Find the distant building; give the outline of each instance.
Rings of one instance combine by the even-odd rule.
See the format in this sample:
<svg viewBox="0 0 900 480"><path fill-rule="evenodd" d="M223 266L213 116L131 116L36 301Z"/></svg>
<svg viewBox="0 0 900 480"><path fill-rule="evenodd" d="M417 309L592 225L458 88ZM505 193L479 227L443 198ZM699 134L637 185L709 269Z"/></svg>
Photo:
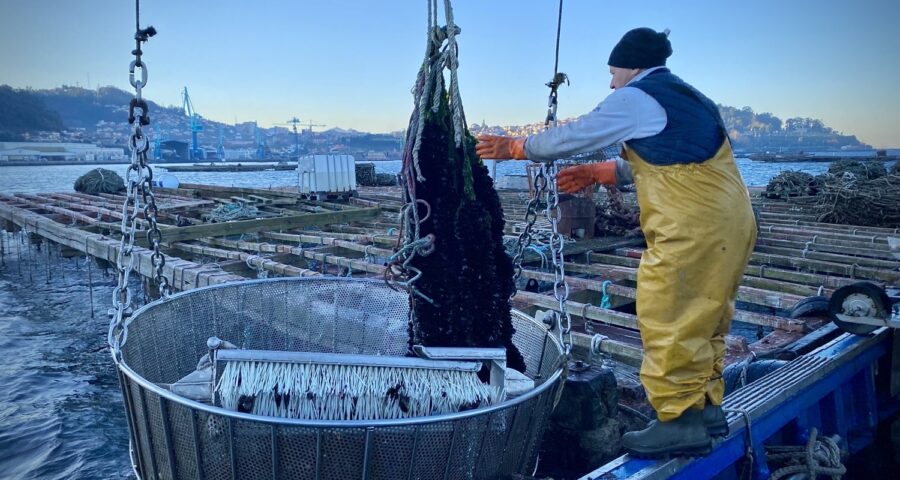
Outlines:
<svg viewBox="0 0 900 480"><path fill-rule="evenodd" d="M125 161L124 151L120 148L110 148L100 147L94 144L76 143L29 142L0 142L0 165L4 162L79 162L84 163Z"/></svg>

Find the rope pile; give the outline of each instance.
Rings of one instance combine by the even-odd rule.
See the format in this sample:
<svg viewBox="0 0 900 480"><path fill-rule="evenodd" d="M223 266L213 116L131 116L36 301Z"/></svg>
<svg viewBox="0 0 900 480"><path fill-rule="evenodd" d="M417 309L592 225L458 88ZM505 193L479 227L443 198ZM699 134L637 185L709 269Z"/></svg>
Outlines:
<svg viewBox="0 0 900 480"><path fill-rule="evenodd" d="M892 228L900 228L900 174L883 175L870 180L845 170L841 175L826 174L823 191L818 197L818 204L822 211L818 220L823 222Z"/></svg>
<svg viewBox="0 0 900 480"><path fill-rule="evenodd" d="M123 179L116 173L110 170L101 168L96 168L84 174L77 179L74 184L74 189L76 192L94 195L102 193L113 194L125 189L125 184Z"/></svg>
<svg viewBox="0 0 900 480"><path fill-rule="evenodd" d="M628 236L638 234L640 230L640 213L636 206L633 209L626 204L622 193L616 186L605 186L607 194L607 202L599 206L595 218L595 235L600 236Z"/></svg>
<svg viewBox="0 0 900 480"><path fill-rule="evenodd" d="M783 466L773 471L770 477L771 480L777 480L799 474L806 474L807 478L814 479L824 476L829 476L833 479L838 480L846 473L847 469L842 463L840 448L835 438L825 437L817 438L817 429L811 428L809 440L805 446L766 446L767 460L770 464L782 464Z"/></svg>
<svg viewBox="0 0 900 480"><path fill-rule="evenodd" d="M250 205L246 205L235 202L232 202L216 206L208 215L209 222L216 223L235 220L242 218L254 218L258 215L258 211L257 207Z"/></svg>
<svg viewBox="0 0 900 480"><path fill-rule="evenodd" d="M800 171L787 170L782 172L773 178L768 184L766 188L766 198L783 198L802 196L814 196L818 194L822 187L824 180L821 175L815 177L810 174Z"/></svg>
<svg viewBox="0 0 900 480"><path fill-rule="evenodd" d="M355 164L356 172L357 185L368 186L393 186L397 184L396 177L397 176L385 173L376 173L375 167L375 163L359 163Z"/></svg>
<svg viewBox="0 0 900 480"><path fill-rule="evenodd" d="M887 170L882 162L867 161L863 162L848 160L842 160L833 162L829 165L828 174L840 177L848 173L861 180L871 180L883 177L887 175Z"/></svg>

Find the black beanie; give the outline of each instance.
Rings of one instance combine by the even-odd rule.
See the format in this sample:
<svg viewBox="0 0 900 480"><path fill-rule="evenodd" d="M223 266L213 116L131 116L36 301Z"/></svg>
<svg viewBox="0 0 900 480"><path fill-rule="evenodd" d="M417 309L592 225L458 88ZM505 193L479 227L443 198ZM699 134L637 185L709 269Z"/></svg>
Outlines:
<svg viewBox="0 0 900 480"><path fill-rule="evenodd" d="M671 45L668 39L668 31L662 32L657 32L649 28L644 27L628 31L614 47L609 58L608 65L621 68L648 68L665 65L667 59L672 53Z"/></svg>

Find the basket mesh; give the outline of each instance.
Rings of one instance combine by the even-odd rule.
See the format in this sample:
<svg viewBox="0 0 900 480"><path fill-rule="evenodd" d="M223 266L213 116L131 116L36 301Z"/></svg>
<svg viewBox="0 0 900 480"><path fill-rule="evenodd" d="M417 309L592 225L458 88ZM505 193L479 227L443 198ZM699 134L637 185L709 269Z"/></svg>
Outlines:
<svg viewBox="0 0 900 480"><path fill-rule="evenodd" d="M408 295L392 290L380 280L303 278L250 281L194 290L146 306L131 317L121 367L126 391L125 401L131 423L137 471L145 478L271 479L282 478L338 479L353 478L389 479L492 478L531 471L539 442L561 387L562 351L543 326L524 316L513 315L514 342L526 359L527 375L536 380L537 388L524 396L490 408L442 416L402 420L357 422L307 421L247 415L195 403L148 384L174 382L196 369L198 359L207 353L206 340L213 335L247 349L371 354L404 356L407 349Z"/></svg>

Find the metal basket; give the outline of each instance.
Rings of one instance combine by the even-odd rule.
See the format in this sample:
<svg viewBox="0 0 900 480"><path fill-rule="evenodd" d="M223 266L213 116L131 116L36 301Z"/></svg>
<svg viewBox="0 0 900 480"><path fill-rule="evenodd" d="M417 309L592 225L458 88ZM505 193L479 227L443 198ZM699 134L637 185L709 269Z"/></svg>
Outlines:
<svg viewBox="0 0 900 480"><path fill-rule="evenodd" d="M128 335L118 367L131 435L132 459L138 477L169 479L429 479L500 478L533 470L542 434L562 388L563 348L543 325L518 312L512 316L516 331L513 340L525 358L528 376L535 380L536 388L523 396L490 407L447 415L397 420L365 421L312 421L258 416L236 412L188 400L155 385L174 382L195 369L198 359L207 352L206 339L214 335L248 349L403 355L407 347L408 294L392 290L383 281L340 278L325 279L297 278L250 281L192 290L142 307L128 322Z"/></svg>

